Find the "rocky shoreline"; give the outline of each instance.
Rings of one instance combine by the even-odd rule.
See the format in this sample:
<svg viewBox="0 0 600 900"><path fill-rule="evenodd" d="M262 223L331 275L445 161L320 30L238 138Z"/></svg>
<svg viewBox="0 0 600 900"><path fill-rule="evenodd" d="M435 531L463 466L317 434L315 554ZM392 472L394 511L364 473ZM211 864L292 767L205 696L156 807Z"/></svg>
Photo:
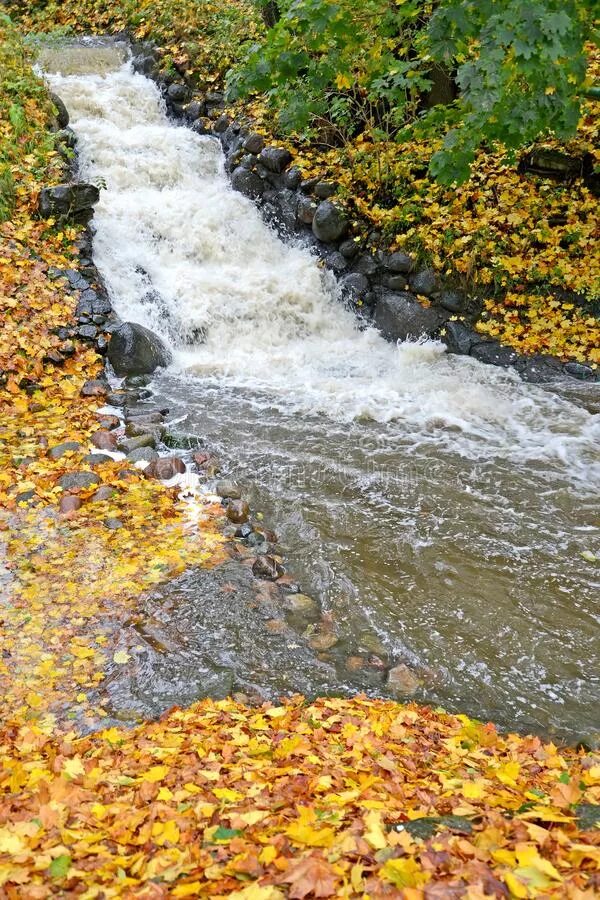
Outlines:
<svg viewBox="0 0 600 900"><path fill-rule="evenodd" d="M335 195L336 184L315 179L304 180L288 149L267 144L263 136L253 131L248 120L233 120L226 114L224 95L216 90L199 95L185 84L159 72L157 48L147 42L141 45L130 42L134 69L155 81L162 90L169 115L176 121L200 134L209 134L219 139L225 156L225 167L233 187L257 204L267 222L275 227L284 239L302 240L337 279L341 298L363 322L375 325L386 339L394 341L424 337L441 339L450 354L465 355L487 364L514 369L525 382L545 383L564 379L597 382L600 378L592 365L572 361L564 362L549 354L523 355L472 328L474 301L460 289L444 282L432 268L419 268L412 256L399 252L372 251L353 238L351 225L343 209L330 199Z"/></svg>

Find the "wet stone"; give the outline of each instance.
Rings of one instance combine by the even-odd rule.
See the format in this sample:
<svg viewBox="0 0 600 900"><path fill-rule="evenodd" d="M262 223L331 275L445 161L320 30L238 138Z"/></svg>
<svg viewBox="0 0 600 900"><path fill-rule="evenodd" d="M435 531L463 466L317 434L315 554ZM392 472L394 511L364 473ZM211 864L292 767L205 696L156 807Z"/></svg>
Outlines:
<svg viewBox="0 0 600 900"><path fill-rule="evenodd" d="M110 387L108 382L101 378L90 378L83 386L81 389L81 397L103 397L110 392Z"/></svg>
<svg viewBox="0 0 600 900"><path fill-rule="evenodd" d="M299 593L291 593L286 596L285 604L287 609L296 613L309 616L314 616L318 615L320 611L318 602L313 598L307 595Z"/></svg>
<svg viewBox="0 0 600 900"><path fill-rule="evenodd" d="M91 436L91 443L97 448L101 450L108 450L113 451L117 449L117 437L113 432L104 429L100 429Z"/></svg>
<svg viewBox="0 0 600 900"><path fill-rule="evenodd" d="M347 230L348 223L344 212L328 200L319 203L312 222L312 229L315 236L320 240L326 243L332 242L341 238Z"/></svg>
<svg viewBox="0 0 600 900"><path fill-rule="evenodd" d="M232 522L236 524L244 523L248 520L250 512L249 505L245 500L239 499L235 499L230 502L227 508L226 514L228 519Z"/></svg>
<svg viewBox="0 0 600 900"><path fill-rule="evenodd" d="M240 499L242 495L240 487L233 481L224 479L217 482L215 489L216 494L221 497L235 500Z"/></svg>
<svg viewBox="0 0 600 900"><path fill-rule="evenodd" d="M167 481L179 474L183 474L186 470L185 464L181 458L174 456L169 457L162 457L151 462L144 472L148 476Z"/></svg>
<svg viewBox="0 0 600 900"><path fill-rule="evenodd" d="M245 140L242 147L249 153L256 155L260 154L265 145L265 140L263 136L256 133L251 133Z"/></svg>
<svg viewBox="0 0 600 900"><path fill-rule="evenodd" d="M98 331L97 327L94 325L83 325L77 329L77 335L83 340L93 340L97 337Z"/></svg>
<svg viewBox="0 0 600 900"><path fill-rule="evenodd" d="M49 450L48 455L51 459L58 460L67 452L78 452L81 448L81 444L75 441L67 441L55 446Z"/></svg>
<svg viewBox="0 0 600 900"><path fill-rule="evenodd" d="M252 534L253 530L252 526L248 523L244 523L239 526L235 531L235 536L242 539L246 539Z"/></svg>
<svg viewBox="0 0 600 900"><path fill-rule="evenodd" d="M121 420L117 416L111 415L100 415L98 418L99 424L102 429L112 430L117 428L121 425Z"/></svg>
<svg viewBox="0 0 600 900"><path fill-rule="evenodd" d="M282 567L273 556L266 555L260 555L255 560L252 567L252 571L255 577L267 580L276 580L284 571Z"/></svg>
<svg viewBox="0 0 600 900"><path fill-rule="evenodd" d="M131 452L138 449L147 447L154 448L156 444L155 436L149 433L146 433L135 437L121 438L118 442L117 447L120 451L129 455Z"/></svg>
<svg viewBox="0 0 600 900"><path fill-rule="evenodd" d="M127 454L128 461L137 463L138 462L151 462L159 458L159 455L157 451L151 447L138 447Z"/></svg>
<svg viewBox="0 0 600 900"><path fill-rule="evenodd" d="M358 254L360 248L358 242L351 239L342 242L339 247L339 251L346 259L350 260L355 258Z"/></svg>
<svg viewBox="0 0 600 900"><path fill-rule="evenodd" d="M389 670L386 682L388 689L394 693L400 695L412 695L419 689L420 682L417 676L407 665L400 663Z"/></svg>
<svg viewBox="0 0 600 900"><path fill-rule="evenodd" d="M334 647L338 642L338 637L332 632L322 632L312 635L308 640L309 646L316 651L326 651Z"/></svg>
<svg viewBox="0 0 600 900"><path fill-rule="evenodd" d="M435 271L431 269L425 269L411 276L410 281L411 290L418 295L429 296L435 292L438 286L438 280Z"/></svg>
<svg viewBox="0 0 600 900"><path fill-rule="evenodd" d="M292 155L286 148L267 147L260 152L259 161L264 167L273 173L280 174L288 167L292 160Z"/></svg>
<svg viewBox="0 0 600 900"><path fill-rule="evenodd" d="M406 254L398 251L384 256L383 265L384 263L385 268L395 273L407 274L411 272L415 263L412 258Z"/></svg>
<svg viewBox="0 0 600 900"><path fill-rule="evenodd" d="M465 303L465 299L463 295L455 291L442 291L439 297L439 304L448 311L456 313L460 312L463 308Z"/></svg>

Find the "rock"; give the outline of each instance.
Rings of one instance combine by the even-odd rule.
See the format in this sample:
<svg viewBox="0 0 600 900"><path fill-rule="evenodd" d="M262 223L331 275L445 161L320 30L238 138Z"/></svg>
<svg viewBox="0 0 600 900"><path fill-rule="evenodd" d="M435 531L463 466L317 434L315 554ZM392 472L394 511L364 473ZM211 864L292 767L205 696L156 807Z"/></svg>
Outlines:
<svg viewBox="0 0 600 900"><path fill-rule="evenodd" d="M194 122L204 115L205 109L204 103L200 101L192 101L186 106L185 111L186 118L191 122Z"/></svg>
<svg viewBox="0 0 600 900"><path fill-rule="evenodd" d="M127 437L138 437L150 434L154 437L155 442L158 442L161 438L164 429L160 426L142 422L138 422L134 420L127 422L125 432Z"/></svg>
<svg viewBox="0 0 600 900"><path fill-rule="evenodd" d="M247 522L250 513L249 504L244 500L240 499L236 499L231 501L227 507L226 515L229 520L230 521L236 524L241 524Z"/></svg>
<svg viewBox="0 0 600 900"><path fill-rule="evenodd" d="M260 154L265 145L265 138L261 135L256 133L252 133L247 136L242 145L244 150L254 155Z"/></svg>
<svg viewBox="0 0 600 900"><path fill-rule="evenodd" d="M126 418L128 427L134 424L138 426L151 425L162 425L164 418L163 413L157 410L146 412L139 412L141 413L127 411Z"/></svg>
<svg viewBox="0 0 600 900"><path fill-rule="evenodd" d="M91 500L93 501L100 502L109 500L113 498L116 494L116 489L108 485L103 485L92 495Z"/></svg>
<svg viewBox="0 0 600 900"><path fill-rule="evenodd" d="M393 291L405 291L407 284L407 280L405 276L398 274L393 274L395 275L390 275L385 278L385 284L387 288Z"/></svg>
<svg viewBox="0 0 600 900"><path fill-rule="evenodd" d="M356 300L362 297L369 289L369 282L366 276L359 273L352 273L343 277L340 282L343 293L349 296L352 300Z"/></svg>
<svg viewBox="0 0 600 900"><path fill-rule="evenodd" d="M327 256L326 261L327 265L334 273L338 274L343 271L348 267L348 261L339 251L335 251Z"/></svg>
<svg viewBox="0 0 600 900"><path fill-rule="evenodd" d="M339 240L347 230L348 224L345 214L329 200L325 200L318 205L312 223L312 229L315 236L320 240L327 243Z"/></svg>
<svg viewBox="0 0 600 900"><path fill-rule="evenodd" d="M218 116L213 125L213 131L215 134L219 134L223 135L228 130L230 122L228 116L223 114L223 115Z"/></svg>
<svg viewBox="0 0 600 900"><path fill-rule="evenodd" d="M376 274L379 267L374 257L370 253L365 253L360 256L353 266L353 271L357 273L362 274L368 277Z"/></svg>
<svg viewBox="0 0 600 900"><path fill-rule="evenodd" d="M390 669L388 673L386 684L390 691L396 694L405 695L412 695L419 689L420 682L415 673L404 664L401 663Z"/></svg>
<svg viewBox="0 0 600 900"><path fill-rule="evenodd" d="M188 91L185 85L180 83L172 83L167 90L167 95L170 100L179 103L183 102L187 99Z"/></svg>
<svg viewBox="0 0 600 900"><path fill-rule="evenodd" d="M61 497L59 504L59 510L61 514L68 514L77 511L82 506L82 502L80 498L74 495L69 494Z"/></svg>
<svg viewBox="0 0 600 900"><path fill-rule="evenodd" d="M463 295L455 291L451 291L442 291L439 296L438 301L443 308L451 312L456 313L461 312L465 304L465 299Z"/></svg>
<svg viewBox="0 0 600 900"><path fill-rule="evenodd" d="M314 650L323 652L330 649L338 643L338 637L332 632L326 631L311 636L308 641L310 647Z"/></svg>
<svg viewBox="0 0 600 900"><path fill-rule="evenodd" d="M519 359L519 355L513 350L508 347L504 347L499 343L495 341L487 341L475 344L471 349L470 355L474 358L484 363L503 367L507 367L515 364Z"/></svg>
<svg viewBox="0 0 600 900"><path fill-rule="evenodd" d="M91 397L106 396L110 391L110 385L103 379L91 379L85 382L81 390L81 395L85 397Z"/></svg>
<svg viewBox="0 0 600 900"><path fill-rule="evenodd" d="M337 189L337 185L331 182L318 182L314 188L314 193L316 197L322 200L328 199L330 197L335 193Z"/></svg>
<svg viewBox="0 0 600 900"><path fill-rule="evenodd" d="M116 374L120 376L127 375L149 374L159 367L168 365L173 357L161 339L151 331L138 324L126 322L113 331L108 350L108 358Z"/></svg>
<svg viewBox="0 0 600 900"><path fill-rule="evenodd" d="M112 457L105 454L99 453L90 453L83 456L82 462L92 467L108 462L112 462Z"/></svg>
<svg viewBox="0 0 600 900"><path fill-rule="evenodd" d="M274 147L266 147L261 152L259 158L259 162L267 169L271 172L278 174L282 174L292 161L292 155L287 149Z"/></svg>
<svg viewBox="0 0 600 900"><path fill-rule="evenodd" d="M347 670L351 672L356 672L364 669L366 665L366 661L364 657L355 655L347 657L345 664Z"/></svg>
<svg viewBox="0 0 600 900"><path fill-rule="evenodd" d="M292 167L283 175L284 184L286 188L296 191L300 185L302 178L300 170L296 167Z"/></svg>
<svg viewBox="0 0 600 900"><path fill-rule="evenodd" d="M117 437L113 432L105 429L100 429L94 433L91 438L91 443L100 450L106 450L115 451L117 448Z"/></svg>
<svg viewBox="0 0 600 900"><path fill-rule="evenodd" d="M297 212L297 219L300 223L311 226L316 212L317 206L315 202L308 197L302 196L298 199Z"/></svg>
<svg viewBox="0 0 600 900"><path fill-rule="evenodd" d="M44 218L70 218L76 221L85 221L87 213L91 219L91 211L99 199L99 190L95 185L83 183L63 184L41 190L39 202L39 213Z"/></svg>
<svg viewBox="0 0 600 900"><path fill-rule="evenodd" d="M151 462L159 458L159 455L157 451L151 447L138 447L127 454L128 461L136 463L139 462Z"/></svg>
<svg viewBox="0 0 600 900"><path fill-rule="evenodd" d="M199 451L192 454L192 458L198 470L203 470L207 464L211 460L210 454Z"/></svg>
<svg viewBox="0 0 600 900"><path fill-rule="evenodd" d="M129 456L134 450L147 447L154 448L156 444L156 439L154 435L150 433L146 433L135 437L125 438L121 438L118 442L118 449Z"/></svg>
<svg viewBox="0 0 600 900"><path fill-rule="evenodd" d="M235 536L242 539L246 539L253 533L253 529L251 524L247 523L242 523L235 531Z"/></svg>
<svg viewBox="0 0 600 900"><path fill-rule="evenodd" d="M104 520L104 525L110 530L117 530L123 527L123 523L120 519L113 517L109 517Z"/></svg>
<svg viewBox="0 0 600 900"><path fill-rule="evenodd" d="M252 567L252 571L255 577L266 580L274 581L282 574L284 570L274 557L267 555L258 555Z"/></svg>
<svg viewBox="0 0 600 900"><path fill-rule="evenodd" d="M380 296L375 307L374 323L386 338L395 341L434 335L448 318L448 314L433 307L424 307L409 293L386 293Z"/></svg>
<svg viewBox="0 0 600 900"><path fill-rule="evenodd" d="M319 614L320 610L318 602L313 598L307 595L299 593L289 593L285 599L285 604L287 609L298 614L315 616Z"/></svg>
<svg viewBox="0 0 600 900"><path fill-rule="evenodd" d="M64 103L60 97L53 92L50 92L49 96L52 103L57 111L57 122L60 129L64 129L68 127L70 119L68 111Z"/></svg>
<svg viewBox="0 0 600 900"><path fill-rule="evenodd" d="M51 458L55 460L62 458L62 456L68 452L78 452L81 448L81 444L75 441L67 441L55 446L49 450L48 455Z"/></svg>
<svg viewBox="0 0 600 900"><path fill-rule="evenodd" d="M215 491L221 498L240 499L241 497L241 491L238 485L234 481L224 479L217 482L215 489Z"/></svg>
<svg viewBox="0 0 600 900"><path fill-rule="evenodd" d="M93 340L97 337L98 331L97 327L93 325L85 325L77 328L77 336L83 340Z"/></svg>
<svg viewBox="0 0 600 900"><path fill-rule="evenodd" d="M480 335L472 329L460 322L456 321L447 321L445 328L445 333L442 338L450 353L465 355L469 354L473 345L480 341Z"/></svg>
<svg viewBox="0 0 600 900"><path fill-rule="evenodd" d="M151 462L145 470L147 476L167 481L180 474L183 474L186 470L185 464L180 457L172 456L162 457Z"/></svg>
<svg viewBox="0 0 600 900"><path fill-rule="evenodd" d="M358 242L352 239L348 239L340 244L339 251L346 259L350 260L355 258L358 254L360 248Z"/></svg>
<svg viewBox="0 0 600 900"><path fill-rule="evenodd" d="M436 290L438 286L438 279L434 270L430 269L424 269L410 277L410 285L413 292L427 297L433 294Z"/></svg>
<svg viewBox="0 0 600 900"><path fill-rule="evenodd" d="M95 473L87 471L82 471L64 474L59 480L58 485L65 491L82 490L93 486L100 483L101 479Z"/></svg>
<svg viewBox="0 0 600 900"><path fill-rule="evenodd" d="M241 193L245 196L252 200L257 200L261 198L265 190L265 184L258 174L241 165L232 171L231 182L233 189Z"/></svg>
<svg viewBox="0 0 600 900"><path fill-rule="evenodd" d="M118 428L121 424L121 420L117 416L111 415L100 415L98 418L99 424L102 429L106 429L111 430Z"/></svg>
<svg viewBox="0 0 600 900"><path fill-rule="evenodd" d="M594 369L590 366L576 362L569 362L564 365L564 370L570 375L580 380L587 380L595 378L595 374Z"/></svg>
<svg viewBox="0 0 600 900"><path fill-rule="evenodd" d="M563 378L563 365L559 360L552 356L541 354L529 356L523 356L515 363L515 367L524 381L531 383L543 384Z"/></svg>
<svg viewBox="0 0 600 900"><path fill-rule="evenodd" d="M414 266L414 262L411 257L404 253L397 251L383 257L383 264L385 268L395 273L408 274L411 272Z"/></svg>

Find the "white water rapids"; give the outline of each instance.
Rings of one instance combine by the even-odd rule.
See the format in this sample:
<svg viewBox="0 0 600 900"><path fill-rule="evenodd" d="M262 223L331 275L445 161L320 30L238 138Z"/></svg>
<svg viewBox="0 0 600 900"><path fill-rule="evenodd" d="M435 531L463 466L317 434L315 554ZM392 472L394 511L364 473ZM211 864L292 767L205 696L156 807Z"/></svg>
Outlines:
<svg viewBox="0 0 600 900"><path fill-rule="evenodd" d="M126 65L108 74L50 76L51 87L66 101L77 136L81 178L105 183L95 215L95 259L121 317L145 324L174 344L177 366L200 374L217 376L232 385L267 394L269 401L303 413L320 413L340 421L368 418L384 423L397 420L416 440L436 429L436 440L472 459L496 455L523 460L561 460L570 475L588 479L600 432L600 425L587 413L542 390L523 385L516 375L463 358L448 358L440 344L429 342L392 346L371 328L359 332L354 315L341 306L312 256L306 250L284 244L263 222L253 203L228 187L219 142L168 122L158 87ZM206 340L189 347L177 339L198 329L206 333ZM600 476L597 459L593 470Z"/></svg>
<svg viewBox="0 0 600 900"><path fill-rule="evenodd" d="M307 658L297 639L278 645L239 603L213 607L193 576L166 599L181 619L161 620L175 648L167 658L149 656L139 692L154 684L156 708L199 695L199 672L232 671L237 685L310 692L386 691L348 673L346 657L372 653L434 673L420 698L525 727L577 734L595 730L599 720L597 567L581 554L600 550L595 497L600 480L600 417L552 392L522 383L514 373L447 354L437 342L391 345L370 328L362 330L336 297L334 286L305 247L286 245L262 220L254 205L229 187L218 142L168 121L158 88L112 49L94 69L91 50L70 54L58 48L44 55L46 77L68 107L76 136L81 179L105 184L95 215L94 260L105 280L117 314L159 332L174 348L174 366L154 381L155 398L212 447L280 533L289 565L334 621L341 640L329 658Z"/></svg>

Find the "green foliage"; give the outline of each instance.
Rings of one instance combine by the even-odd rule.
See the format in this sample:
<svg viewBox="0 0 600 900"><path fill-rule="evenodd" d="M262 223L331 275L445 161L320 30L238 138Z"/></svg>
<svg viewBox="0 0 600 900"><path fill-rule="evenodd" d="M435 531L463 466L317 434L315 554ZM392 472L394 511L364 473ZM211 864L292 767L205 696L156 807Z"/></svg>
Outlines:
<svg viewBox="0 0 600 900"><path fill-rule="evenodd" d="M341 141L364 130L374 139L387 139L401 130L405 140L407 126L422 132L430 127L444 135L443 147L431 158L430 171L443 184L466 180L477 149L500 142L511 151L548 133L564 139L576 133L586 69L586 22L592 19L591 3L578 0L443 0L436 4L421 0L323 0L283 0L279 5L280 19L229 76L229 88L232 98L256 93L265 93L284 130L312 138L332 127ZM427 110L426 93L431 84L427 76L436 61L452 74L460 94L455 104Z"/></svg>
<svg viewBox="0 0 600 900"><path fill-rule="evenodd" d="M421 13L423 5L419 0L408 0L394 7L385 0L282 0L278 7L282 17L269 31L263 43L252 46L242 65L237 66L229 77L229 92L232 99L255 92L265 93L278 113L281 126L288 132L295 131L313 137L332 128L343 137L353 129L368 130L376 137L378 129L385 137L407 118L415 114L420 93L428 87L426 62L420 58L408 59L407 53L422 25Z"/></svg>

